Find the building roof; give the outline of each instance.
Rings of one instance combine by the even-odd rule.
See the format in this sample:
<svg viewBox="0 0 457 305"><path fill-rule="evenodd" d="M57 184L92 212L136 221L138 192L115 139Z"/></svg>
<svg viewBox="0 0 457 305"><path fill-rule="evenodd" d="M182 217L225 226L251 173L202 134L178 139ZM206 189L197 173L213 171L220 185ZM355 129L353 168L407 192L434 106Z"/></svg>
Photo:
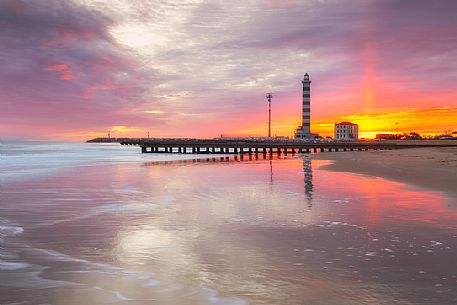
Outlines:
<svg viewBox="0 0 457 305"><path fill-rule="evenodd" d="M335 125L358 125L351 122L345 121L337 124Z"/></svg>

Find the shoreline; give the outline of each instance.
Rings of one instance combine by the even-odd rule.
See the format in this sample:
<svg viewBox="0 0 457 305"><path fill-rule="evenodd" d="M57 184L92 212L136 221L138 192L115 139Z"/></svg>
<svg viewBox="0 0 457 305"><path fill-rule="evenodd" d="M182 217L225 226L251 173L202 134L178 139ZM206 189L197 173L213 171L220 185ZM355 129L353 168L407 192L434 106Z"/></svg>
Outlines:
<svg viewBox="0 0 457 305"><path fill-rule="evenodd" d="M457 147L431 147L429 148L413 148L393 150L389 150L342 152L329 152L311 155L313 159L335 161L331 164L320 167L321 169L342 172L348 172L384 178L395 181L415 185L433 191L437 191L445 193L457 201Z"/></svg>

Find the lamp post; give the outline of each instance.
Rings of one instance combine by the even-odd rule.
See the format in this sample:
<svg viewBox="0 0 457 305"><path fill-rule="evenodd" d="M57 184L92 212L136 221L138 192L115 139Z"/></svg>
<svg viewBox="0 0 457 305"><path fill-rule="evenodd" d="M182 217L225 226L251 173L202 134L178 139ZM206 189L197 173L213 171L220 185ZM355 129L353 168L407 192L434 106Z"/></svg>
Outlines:
<svg viewBox="0 0 457 305"><path fill-rule="evenodd" d="M268 112L268 138L272 137L271 136L271 105L272 97L273 97L271 93L267 93L266 96L266 97L268 101L268 107L269 105Z"/></svg>

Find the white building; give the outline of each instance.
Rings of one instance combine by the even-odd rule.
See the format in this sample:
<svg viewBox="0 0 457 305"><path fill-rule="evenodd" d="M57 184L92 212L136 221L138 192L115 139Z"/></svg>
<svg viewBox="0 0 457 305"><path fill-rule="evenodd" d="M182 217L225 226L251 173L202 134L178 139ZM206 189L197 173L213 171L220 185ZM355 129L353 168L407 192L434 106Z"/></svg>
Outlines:
<svg viewBox="0 0 457 305"><path fill-rule="evenodd" d="M334 139L339 140L358 140L358 125L350 122L342 122L338 124L335 124L334 129Z"/></svg>

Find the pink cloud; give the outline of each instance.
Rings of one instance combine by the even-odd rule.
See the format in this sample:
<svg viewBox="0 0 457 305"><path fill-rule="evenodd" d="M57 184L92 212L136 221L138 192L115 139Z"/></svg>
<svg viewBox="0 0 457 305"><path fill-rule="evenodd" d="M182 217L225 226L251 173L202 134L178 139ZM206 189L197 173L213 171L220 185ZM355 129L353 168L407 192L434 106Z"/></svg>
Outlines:
<svg viewBox="0 0 457 305"><path fill-rule="evenodd" d="M55 64L57 65L52 65L47 67L48 72L49 71L53 71L61 73L60 74L60 79L67 81L75 79L75 77L70 69L69 65L65 64Z"/></svg>

